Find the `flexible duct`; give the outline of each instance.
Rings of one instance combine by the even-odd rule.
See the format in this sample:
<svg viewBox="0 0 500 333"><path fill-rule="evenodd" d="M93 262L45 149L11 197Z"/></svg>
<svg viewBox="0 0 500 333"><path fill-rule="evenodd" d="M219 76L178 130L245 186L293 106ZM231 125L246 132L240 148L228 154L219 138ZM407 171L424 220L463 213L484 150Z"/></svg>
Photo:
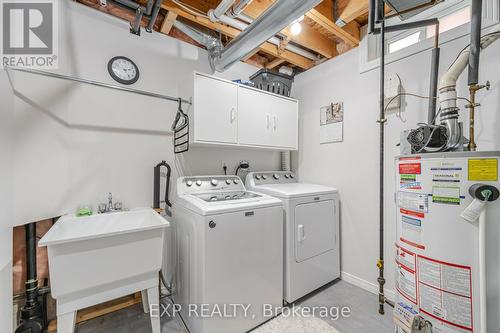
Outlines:
<svg viewBox="0 0 500 333"><path fill-rule="evenodd" d="M198 31L183 23L178 20L174 21L174 26L181 31L200 44L206 47L210 54L219 54L222 48L222 44L218 39Z"/></svg>
<svg viewBox="0 0 500 333"><path fill-rule="evenodd" d="M278 0L233 40L226 47L220 54L210 53L210 62L213 69L222 72L229 68L232 65L249 55L262 44L289 25L295 20L321 2L321 0Z"/></svg>
<svg viewBox="0 0 500 333"><path fill-rule="evenodd" d="M470 45L462 51L446 73L441 78L439 86L440 114L440 121L447 129L448 137L448 141L446 145L446 150L452 150L459 147L462 137L461 127L458 121L458 115L456 85L458 78L468 65L470 52ZM500 25L498 25L497 32L486 35L481 38L480 49L483 50L490 45L500 37Z"/></svg>

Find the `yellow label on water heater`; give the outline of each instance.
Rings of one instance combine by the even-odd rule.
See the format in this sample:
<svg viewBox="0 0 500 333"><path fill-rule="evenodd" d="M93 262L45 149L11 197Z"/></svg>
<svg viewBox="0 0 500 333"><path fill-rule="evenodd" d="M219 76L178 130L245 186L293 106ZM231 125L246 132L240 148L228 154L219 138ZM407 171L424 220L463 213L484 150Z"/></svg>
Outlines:
<svg viewBox="0 0 500 333"><path fill-rule="evenodd" d="M498 181L498 159L468 159L468 181Z"/></svg>

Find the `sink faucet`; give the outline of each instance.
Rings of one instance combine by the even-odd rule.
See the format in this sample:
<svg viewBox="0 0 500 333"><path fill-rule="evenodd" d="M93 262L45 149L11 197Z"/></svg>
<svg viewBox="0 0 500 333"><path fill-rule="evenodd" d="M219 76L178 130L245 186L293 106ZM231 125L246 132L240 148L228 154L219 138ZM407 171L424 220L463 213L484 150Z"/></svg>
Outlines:
<svg viewBox="0 0 500 333"><path fill-rule="evenodd" d="M110 191L108 195L108 200L107 211L110 212L115 210L113 205L112 194Z"/></svg>
<svg viewBox="0 0 500 333"><path fill-rule="evenodd" d="M98 205L98 209L99 213L108 213L117 211L121 211L123 210L123 206L121 202L117 202L113 204L113 199L112 194L110 191L108 194L108 204L102 203Z"/></svg>

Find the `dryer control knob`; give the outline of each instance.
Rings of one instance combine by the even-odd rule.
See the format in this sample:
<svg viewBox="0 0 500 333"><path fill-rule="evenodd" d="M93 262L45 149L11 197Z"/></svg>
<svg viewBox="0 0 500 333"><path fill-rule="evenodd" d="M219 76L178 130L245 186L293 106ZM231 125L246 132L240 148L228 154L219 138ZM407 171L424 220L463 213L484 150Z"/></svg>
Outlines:
<svg viewBox="0 0 500 333"><path fill-rule="evenodd" d="M273 178L277 180L280 178L280 175L276 173L274 175L273 173Z"/></svg>
<svg viewBox="0 0 500 333"><path fill-rule="evenodd" d="M255 177L255 179L259 180L262 178L260 177L262 176L258 175L253 176Z"/></svg>
<svg viewBox="0 0 500 333"><path fill-rule="evenodd" d="M266 180L268 177L267 175L262 175L262 179Z"/></svg>
<svg viewBox="0 0 500 333"><path fill-rule="evenodd" d="M201 186L202 185L202 181L201 180L197 180L196 183L197 186Z"/></svg>
<svg viewBox="0 0 500 333"><path fill-rule="evenodd" d="M288 176L290 175L286 174L283 176L287 179L290 177Z"/></svg>
<svg viewBox="0 0 500 333"><path fill-rule="evenodd" d="M230 179L226 179L226 181L225 181L227 185L230 185L231 184L231 180Z"/></svg>
<svg viewBox="0 0 500 333"><path fill-rule="evenodd" d="M292 174L290 174L290 178L292 178L292 179L296 177Z"/></svg>
<svg viewBox="0 0 500 333"><path fill-rule="evenodd" d="M212 187L213 186L217 186L218 184L218 180L216 179L212 179L211 182Z"/></svg>
<svg viewBox="0 0 500 333"><path fill-rule="evenodd" d="M187 182L186 180L186 184L189 188L190 187L193 185L193 181L192 180L188 180Z"/></svg>
<svg viewBox="0 0 500 333"><path fill-rule="evenodd" d="M233 182L235 184L239 184L239 180L238 179L234 179Z"/></svg>

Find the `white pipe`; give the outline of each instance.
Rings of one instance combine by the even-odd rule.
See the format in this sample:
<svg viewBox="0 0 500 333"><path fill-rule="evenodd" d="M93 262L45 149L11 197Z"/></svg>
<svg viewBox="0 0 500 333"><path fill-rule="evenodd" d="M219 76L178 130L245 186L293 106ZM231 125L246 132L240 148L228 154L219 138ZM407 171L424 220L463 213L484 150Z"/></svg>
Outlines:
<svg viewBox="0 0 500 333"><path fill-rule="evenodd" d="M470 50L470 45L461 52L455 61L446 73L441 77L439 89L444 89L449 87L456 86L457 79L465 69L467 67ZM484 50L486 48L499 38L500 38L500 24L495 27L495 30L499 30L493 35L485 36L481 39L481 50Z"/></svg>
<svg viewBox="0 0 500 333"><path fill-rule="evenodd" d="M486 209L483 209L480 215L479 220L479 260L480 282L480 325L482 333L487 333L487 303L486 280Z"/></svg>
<svg viewBox="0 0 500 333"><path fill-rule="evenodd" d="M214 9L210 9L208 13L208 15L211 21L216 22L220 19L220 17L228 11L230 7L234 4L236 0L222 0L218 6Z"/></svg>
<svg viewBox="0 0 500 333"><path fill-rule="evenodd" d="M456 85L458 78L467 66L469 61L470 45L462 51L446 73L441 77L439 85L439 95L441 114L440 118L442 123L446 126L448 134L448 140L446 146L446 150L452 150L458 148L462 139L461 127L458 121L458 115ZM481 50L485 49L500 37L500 24L496 28L497 33L481 38Z"/></svg>
<svg viewBox="0 0 500 333"><path fill-rule="evenodd" d="M246 23L223 14L220 18L220 21L225 24L242 31L246 29L250 25ZM285 48L290 51L315 61L319 58L313 53L303 49L294 45L288 44ZM278 37L272 37L267 41L273 44L279 46L281 41Z"/></svg>

